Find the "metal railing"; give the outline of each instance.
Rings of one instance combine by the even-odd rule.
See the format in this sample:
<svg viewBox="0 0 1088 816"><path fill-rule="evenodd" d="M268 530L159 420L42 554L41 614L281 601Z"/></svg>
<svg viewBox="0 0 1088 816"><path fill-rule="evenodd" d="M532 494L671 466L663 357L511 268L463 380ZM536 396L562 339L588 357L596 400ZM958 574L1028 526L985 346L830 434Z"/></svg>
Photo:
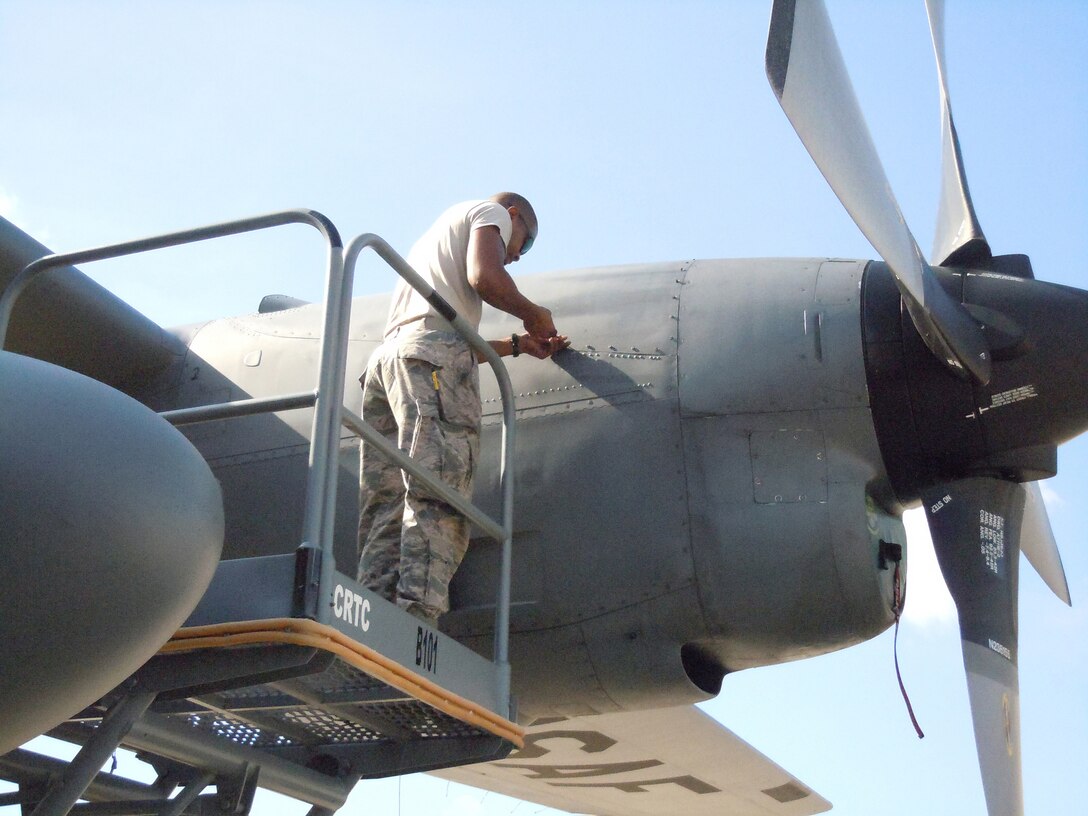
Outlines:
<svg viewBox="0 0 1088 816"><path fill-rule="evenodd" d="M401 467L420 479L432 491L501 544L500 572L495 625L494 660L499 672L498 700L508 701L510 690L509 641L514 484L512 463L514 458L516 405L509 375L497 352L386 242L377 235L367 233L355 237L346 247L343 276L345 292L350 294L357 260L363 249L370 248L411 286L491 365L499 387L503 406L502 447L500 458L501 522L496 522L432 474L428 473L359 418L346 409L342 411L345 424ZM340 341L341 363L346 360L348 318L339 323L344 334ZM343 308L351 308L348 302Z"/></svg>
<svg viewBox="0 0 1088 816"><path fill-rule="evenodd" d="M25 266L0 297L0 350L4 345L14 304L34 278L47 270L119 257L294 223L310 224L324 235L328 246L322 341L319 354L317 382L314 391L241 400L162 412L165 420L180 425L309 407L314 408L309 458L302 545L322 550L320 583L322 591L336 582L333 537L341 424L372 445L501 544L500 578L496 609L494 662L498 670L497 700L510 701L509 630L514 489L512 467L515 438L515 410L513 390L506 369L496 351L381 238L370 233L357 236L345 249L333 223L314 210L295 209L75 252L45 256ZM369 247L421 294L493 368L504 404L500 483L502 495L502 520L496 522L422 466L411 459L343 405L354 272L360 253ZM322 603L318 610L319 623L329 623L333 612Z"/></svg>

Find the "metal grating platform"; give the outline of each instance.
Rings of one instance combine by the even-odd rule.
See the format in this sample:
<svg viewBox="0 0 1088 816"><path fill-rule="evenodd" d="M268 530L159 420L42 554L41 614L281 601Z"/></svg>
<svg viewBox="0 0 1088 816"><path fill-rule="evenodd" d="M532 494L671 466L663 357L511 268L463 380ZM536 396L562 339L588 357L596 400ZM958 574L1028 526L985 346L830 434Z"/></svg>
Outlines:
<svg viewBox="0 0 1088 816"><path fill-rule="evenodd" d="M156 701L150 711L166 723L208 739L266 753L310 767L331 762L336 774L373 777L497 758L522 745L523 733L519 727L486 706L439 683L443 676L427 677L418 670L428 668L422 654L423 644L435 641L451 671L464 664L464 660L487 662L436 632L426 636L418 622L390 606L406 627L398 640L411 633L420 651L413 670L403 654L399 661L334 627L305 618L275 618L194 626L180 630L159 655L175 669L211 665L249 666L280 648L309 656L301 663L283 670L244 672L235 680L197 687L178 686L178 692ZM380 611L371 621L372 631L381 627ZM168 668L156 676L169 677L176 673Z"/></svg>
<svg viewBox="0 0 1088 816"><path fill-rule="evenodd" d="M271 749L299 746L307 747L365 745L384 740L395 741L490 736L490 732L467 723L412 698L337 658L322 672L285 681L261 684L173 702L164 713L170 719L183 722L190 727L249 747Z"/></svg>
<svg viewBox="0 0 1088 816"><path fill-rule="evenodd" d="M305 618L271 618L182 628L114 702L97 704L52 731L53 735L86 746L99 740L114 709L142 697L148 701L120 742L153 765L162 779L205 785L216 779L216 805L247 810L255 782L331 811L339 807L354 781L499 759L523 744L523 731L513 722L334 628ZM454 643L442 641L442 655L454 670L462 663ZM109 813L127 813L128 804L117 803Z"/></svg>

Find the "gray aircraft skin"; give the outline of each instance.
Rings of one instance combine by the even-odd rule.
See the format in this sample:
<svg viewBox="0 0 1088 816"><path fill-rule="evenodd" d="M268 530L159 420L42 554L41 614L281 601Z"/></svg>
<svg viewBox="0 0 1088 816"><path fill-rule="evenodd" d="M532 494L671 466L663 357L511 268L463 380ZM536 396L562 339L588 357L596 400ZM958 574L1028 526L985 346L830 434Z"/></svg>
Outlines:
<svg viewBox="0 0 1088 816"><path fill-rule="evenodd" d="M528 297L553 305L573 343L551 363L509 360L519 410L512 624L514 685L522 715L531 718L690 702L716 694L723 672L791 660L854 644L882 632L892 621L892 570L878 568L879 541L905 543L898 503L882 465L866 389L860 308L864 261L705 261L571 272L520 280ZM209 423L188 434L224 487L227 532L224 558L291 552L298 544L302 520L297 493L305 477L309 415L295 411L276 418L245 420L246 430ZM319 334L319 306L210 322L188 334L188 358L154 387L156 408L196 405L306 388ZM486 651L491 638L498 547L484 538L476 540L452 587L453 608L442 628ZM355 572L357 444L344 439L336 557L341 571ZM498 399L492 380L484 373L485 429L476 500L484 509L498 510ZM373 296L354 301L348 370L360 373L381 336L388 299ZM482 326L483 336L507 336L518 324L493 318ZM347 383L348 407L359 407L359 384ZM775 586L751 593L773 574Z"/></svg>
<svg viewBox="0 0 1088 816"><path fill-rule="evenodd" d="M813 4L776 3L768 52L770 83L818 164L885 261L826 259L695 260L564 272L518 279L525 295L550 307L572 346L549 362L507 360L518 404L511 664L521 720L656 708L709 699L726 673L819 655L870 639L892 625L907 563L903 510L925 505L941 568L958 607L982 769L990 813L1019 813L1016 593L1020 547L1059 596L1069 601L1059 558L1028 483L1055 474L1056 446L1088 429L1088 293L1036 280L1024 256L993 257L974 217L947 101L943 214L932 265L924 263L909 232L856 194L869 181L850 179L814 117L848 121L838 79L821 96L796 90L815 70L797 62L805 36L827 48L820 22L806 17ZM258 313L163 331L76 271L68 269L30 293L15 315L0 370L29 400L1 391L4 490L52 491L3 504L3 635L29 656L44 630L56 655L80 649L79 671L60 682L49 660L31 661L0 688L4 718L0 753L56 723L66 702L91 686L105 693L153 654L199 599L221 554L224 559L292 552L300 543L311 411L299 410L174 430L137 417L158 411L311 389L321 334L322 307L269 297ZM498 545L479 537L456 576L442 629L484 654L491 648ZM345 432L341 450L335 541L338 569L355 574L359 442ZM360 374L381 338L388 298L376 295L353 301L345 404L357 411ZM493 514L498 506L498 394L491 374L483 372L484 440L474 500ZM1 284L46 249L0 220ZM505 337L521 327L515 319L486 310L482 336ZM60 630L49 624L62 606L87 625ZM30 539L6 533L36 525L48 503L50 521ZM95 532L71 531L71 520L94 514ZM127 570L119 581L106 553L120 553ZM14 710L30 710L27 720L7 721Z"/></svg>

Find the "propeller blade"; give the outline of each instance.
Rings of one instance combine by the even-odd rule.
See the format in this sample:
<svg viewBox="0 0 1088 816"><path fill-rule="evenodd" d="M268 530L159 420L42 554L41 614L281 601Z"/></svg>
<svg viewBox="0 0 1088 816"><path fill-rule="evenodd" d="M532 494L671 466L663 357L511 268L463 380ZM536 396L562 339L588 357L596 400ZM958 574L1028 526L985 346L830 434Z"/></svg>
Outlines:
<svg viewBox="0 0 1088 816"><path fill-rule="evenodd" d="M927 266L895 200L856 98L822 0L774 0L766 56L767 75L783 109L816 164L856 224L892 270L915 325L931 351L957 372L968 371L981 385L990 381L990 355L981 329L961 305L941 287L931 269Z"/></svg>
<svg viewBox="0 0 1088 816"><path fill-rule="evenodd" d="M1023 485L1026 491L1026 502L1021 534L1021 548L1028 561L1055 595L1066 604L1071 606L1071 597L1063 565L1038 482L1031 482Z"/></svg>
<svg viewBox="0 0 1088 816"><path fill-rule="evenodd" d="M942 180L935 239L931 259L934 264L989 269L992 263L992 253L976 217L966 178L959 141L952 114L948 87L944 47L944 0L926 0L927 9L940 83L942 112Z"/></svg>
<svg viewBox="0 0 1088 816"><path fill-rule="evenodd" d="M1017 603L1020 529L1027 493L1020 484L992 478L970 478L932 488L923 494L934 547L944 579L956 604L977 749L989 816L1023 816L1017 653Z"/></svg>

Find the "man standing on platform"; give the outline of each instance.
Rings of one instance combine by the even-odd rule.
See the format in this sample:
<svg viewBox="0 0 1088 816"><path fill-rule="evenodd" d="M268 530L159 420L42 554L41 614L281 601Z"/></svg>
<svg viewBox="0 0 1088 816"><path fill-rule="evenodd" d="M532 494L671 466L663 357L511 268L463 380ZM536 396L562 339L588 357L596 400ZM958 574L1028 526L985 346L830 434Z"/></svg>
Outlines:
<svg viewBox="0 0 1088 816"><path fill-rule="evenodd" d="M468 343L403 279L394 292L382 345L373 353L363 378L362 419L468 499L478 454L481 413L477 357ZM484 201L463 202L448 209L414 245L406 260L469 323L478 330L483 302L521 319L526 331L489 343L500 356L530 355L543 360L569 345L567 338L557 333L550 311L523 296L505 268L527 252L537 236L538 222L531 204L521 195L504 191ZM359 549L358 581L431 625L449 608L448 586L468 547L469 521L365 442L361 448Z"/></svg>

